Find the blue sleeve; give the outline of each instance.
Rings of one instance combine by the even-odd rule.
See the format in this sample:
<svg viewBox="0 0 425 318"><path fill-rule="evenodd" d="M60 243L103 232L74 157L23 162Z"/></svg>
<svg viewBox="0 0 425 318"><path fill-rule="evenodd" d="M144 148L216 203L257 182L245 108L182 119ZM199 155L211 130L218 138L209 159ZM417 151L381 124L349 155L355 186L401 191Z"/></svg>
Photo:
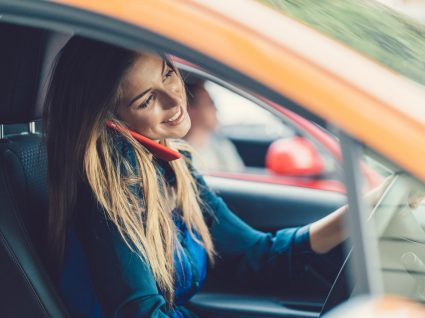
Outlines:
<svg viewBox="0 0 425 318"><path fill-rule="evenodd" d="M314 254L310 247L309 226L282 229L275 234L265 233L254 229L239 218L230 210L222 199L209 189L201 175L192 170L199 186L201 199L209 208L211 216L206 215L210 225L210 229L218 256L218 265L229 278L237 277L239 281L255 285L273 284L274 285L287 286L304 272L305 256Z"/></svg>
<svg viewBox="0 0 425 318"><path fill-rule="evenodd" d="M205 214L208 222L218 256L217 265L213 271L229 281L235 278L241 283L251 286L276 287L286 290L295 289L305 292L307 290L325 292L329 290L341 267L346 257L343 242L326 254L317 254L311 249L309 233L309 224L304 226L282 229L274 234L261 232L254 229L238 217L227 207L226 203L209 188L204 179L190 164L190 155L189 162L191 171L199 186L201 199L210 209ZM298 285L301 278L303 282L303 287Z"/></svg>

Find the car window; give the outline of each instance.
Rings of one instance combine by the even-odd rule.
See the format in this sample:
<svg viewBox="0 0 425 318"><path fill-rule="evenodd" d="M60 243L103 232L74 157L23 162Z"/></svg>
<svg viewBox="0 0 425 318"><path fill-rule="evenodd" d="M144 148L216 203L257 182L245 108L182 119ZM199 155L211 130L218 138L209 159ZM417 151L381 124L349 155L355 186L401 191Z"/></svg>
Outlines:
<svg viewBox="0 0 425 318"><path fill-rule="evenodd" d="M185 139L197 150L198 158L194 160L199 170L210 173L234 172L255 175L278 177L312 177L316 176L336 177L336 169L335 160L317 141L307 135L288 118L282 114L278 114L267 109L252 100L210 80L203 79L192 74L183 73L187 90L189 115L191 116L192 127ZM295 164L303 166L304 171L292 169L293 161L299 161ZM316 130L327 133L315 126Z"/></svg>
<svg viewBox="0 0 425 318"><path fill-rule="evenodd" d="M364 153L364 160L372 164L381 175L386 177L386 185L375 199L377 204L367 212L368 219L366 232L376 244L371 244L372 248L376 248L378 257L377 262L374 266L377 276L381 281L385 293L395 294L412 299L416 301L425 302L425 251L423 247L425 243L425 206L424 202L425 192L425 184L379 155L365 148Z"/></svg>
<svg viewBox="0 0 425 318"><path fill-rule="evenodd" d="M295 135L294 129L286 125L274 115L247 99L221 86L210 81L205 81L205 88L211 97L217 110L217 125L214 133L229 141L236 151L237 155L230 157L230 152L226 155L235 161L238 156L244 165L232 169L228 168L224 165L220 167L209 167L210 170L223 171L244 171L254 173L263 174L267 173L266 160L266 156L269 146L276 140L282 138L287 138ZM225 145L223 139L220 144Z"/></svg>
<svg viewBox="0 0 425 318"><path fill-rule="evenodd" d="M267 141L288 137L295 135L294 129L284 124L278 118L249 100L232 92L225 88L208 80L205 85L215 103L218 111L219 129L230 138L237 139L246 139L250 140L255 139Z"/></svg>

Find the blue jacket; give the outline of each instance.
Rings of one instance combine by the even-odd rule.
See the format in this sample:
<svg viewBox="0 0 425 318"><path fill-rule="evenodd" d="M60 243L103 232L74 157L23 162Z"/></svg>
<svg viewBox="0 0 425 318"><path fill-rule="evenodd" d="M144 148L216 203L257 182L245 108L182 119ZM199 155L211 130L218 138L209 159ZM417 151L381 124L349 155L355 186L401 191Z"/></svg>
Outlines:
<svg viewBox="0 0 425 318"><path fill-rule="evenodd" d="M202 286L206 276L207 266L207 258L204 249L193 240L178 216L179 210L173 211L176 224L179 230L178 237L182 247L182 262L175 260L175 307L167 311L166 302L158 289L149 266L126 245L114 225L105 216L87 185L82 184L79 188L75 219L66 244L64 264L60 281L60 290L74 317L156 317L196 317L183 306ZM282 286L290 286L302 272L305 264L302 255L311 254L308 226L280 230L274 235L257 231L238 218L227 206L222 199L209 189L201 175L191 168L200 190L201 200L207 204L215 216L205 215L218 256L219 266L236 279L243 281L249 279L251 284L268 282ZM167 163L157 160L158 176L163 176L171 186L175 183L175 175ZM128 143L120 143L122 154L135 163L134 151Z"/></svg>

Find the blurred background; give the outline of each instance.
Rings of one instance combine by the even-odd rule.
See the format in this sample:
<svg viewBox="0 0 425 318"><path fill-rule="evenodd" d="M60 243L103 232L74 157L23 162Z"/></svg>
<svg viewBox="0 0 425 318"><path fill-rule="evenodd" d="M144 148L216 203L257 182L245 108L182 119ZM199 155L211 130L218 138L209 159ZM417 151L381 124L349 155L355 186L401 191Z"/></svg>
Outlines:
<svg viewBox="0 0 425 318"><path fill-rule="evenodd" d="M425 0L377 0L380 2L394 9L395 10L407 15L425 24Z"/></svg>

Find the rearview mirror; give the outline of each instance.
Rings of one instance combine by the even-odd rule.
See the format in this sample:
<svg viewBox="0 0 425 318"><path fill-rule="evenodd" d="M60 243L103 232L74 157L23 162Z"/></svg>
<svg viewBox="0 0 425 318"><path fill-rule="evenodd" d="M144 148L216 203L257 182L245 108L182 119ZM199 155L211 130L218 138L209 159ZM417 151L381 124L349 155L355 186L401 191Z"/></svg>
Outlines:
<svg viewBox="0 0 425 318"><path fill-rule="evenodd" d="M267 169L279 175L292 176L313 176L322 174L324 170L324 165L320 156L313 144L303 137L296 136L288 138L276 140L269 147L266 156L266 165Z"/></svg>

